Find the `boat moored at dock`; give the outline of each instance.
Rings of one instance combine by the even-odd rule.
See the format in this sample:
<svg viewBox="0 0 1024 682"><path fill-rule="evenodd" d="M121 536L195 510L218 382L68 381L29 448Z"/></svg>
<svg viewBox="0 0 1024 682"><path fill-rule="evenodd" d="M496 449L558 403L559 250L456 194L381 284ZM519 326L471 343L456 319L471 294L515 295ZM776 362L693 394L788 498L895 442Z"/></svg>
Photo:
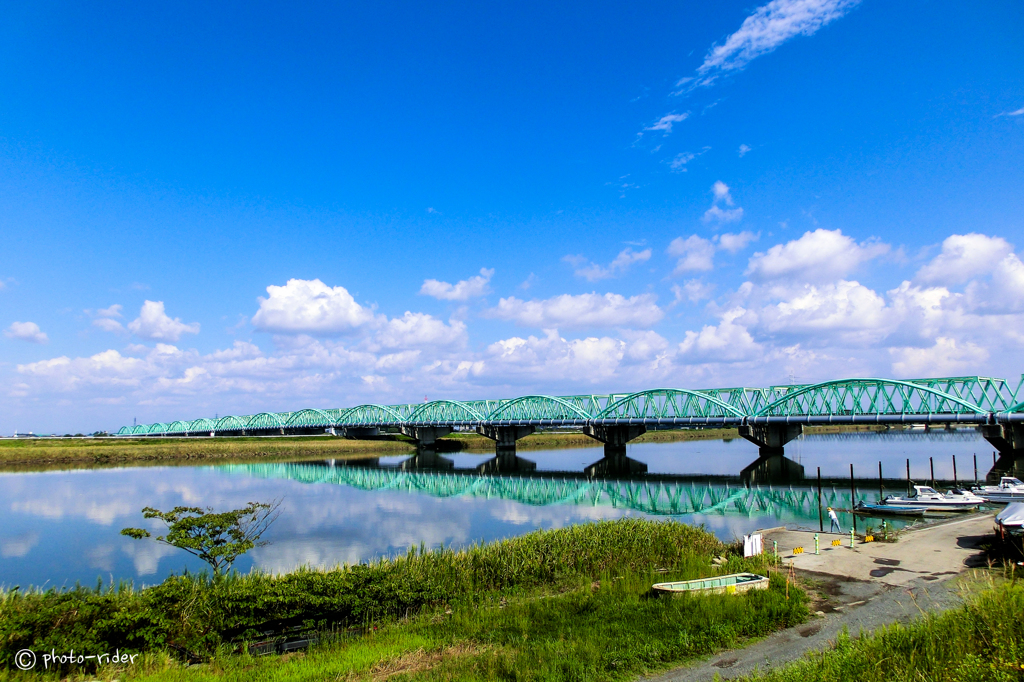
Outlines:
<svg viewBox="0 0 1024 682"><path fill-rule="evenodd" d="M942 494L929 486L914 486L915 494L911 496L895 496L891 495L885 498L882 504L904 507L915 507L930 511L966 511L974 509L985 503L984 499L970 492L954 488Z"/></svg>
<svg viewBox="0 0 1024 682"><path fill-rule="evenodd" d="M1000 480L999 484L994 486L983 486L975 488L971 491L991 503L1004 504L1019 502L1024 502L1024 482L1014 477L1008 477L1004 476Z"/></svg>
<svg viewBox="0 0 1024 682"><path fill-rule="evenodd" d="M865 515L876 515L880 514L889 515L912 516L923 516L927 510L921 506L879 503L877 504L870 504L860 500L853 509L854 513Z"/></svg>

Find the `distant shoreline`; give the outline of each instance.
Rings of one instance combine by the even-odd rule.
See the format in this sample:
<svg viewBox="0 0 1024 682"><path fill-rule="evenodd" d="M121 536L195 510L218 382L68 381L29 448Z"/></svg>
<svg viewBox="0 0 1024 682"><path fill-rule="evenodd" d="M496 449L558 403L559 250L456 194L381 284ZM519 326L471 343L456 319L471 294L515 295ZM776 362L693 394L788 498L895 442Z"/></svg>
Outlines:
<svg viewBox="0 0 1024 682"><path fill-rule="evenodd" d="M356 440L326 436L287 436L271 438L249 437L188 438L0 439L0 471L41 471L70 465L75 469L143 464L196 464L201 462L248 461L331 458L355 459L376 456L411 455L415 453L415 442L401 436L391 436L368 440ZM570 432L542 432L525 437L516 443L519 451L597 447L599 443L585 434ZM651 430L630 443L657 443L699 440L732 440L740 437L735 429ZM493 451L493 441L473 433L454 433L436 443L438 452L484 453ZM872 426L825 426L806 428L807 435L830 433L880 431L884 428Z"/></svg>

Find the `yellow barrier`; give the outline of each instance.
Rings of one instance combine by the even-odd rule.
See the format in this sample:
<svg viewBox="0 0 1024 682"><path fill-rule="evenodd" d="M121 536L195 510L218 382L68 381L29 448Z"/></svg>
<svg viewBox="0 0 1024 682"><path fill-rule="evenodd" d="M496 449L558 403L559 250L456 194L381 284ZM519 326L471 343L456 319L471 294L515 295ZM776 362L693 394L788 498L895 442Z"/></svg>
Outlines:
<svg viewBox="0 0 1024 682"><path fill-rule="evenodd" d="M873 535L868 535L864 537L864 542L872 542L874 539Z"/></svg>
<svg viewBox="0 0 1024 682"><path fill-rule="evenodd" d="M839 540L832 540L832 546L834 547L838 547L841 545L841 541Z"/></svg>
<svg viewBox="0 0 1024 682"><path fill-rule="evenodd" d="M800 554L804 552L804 548L802 547L797 547L792 550L793 555L794 554Z"/></svg>

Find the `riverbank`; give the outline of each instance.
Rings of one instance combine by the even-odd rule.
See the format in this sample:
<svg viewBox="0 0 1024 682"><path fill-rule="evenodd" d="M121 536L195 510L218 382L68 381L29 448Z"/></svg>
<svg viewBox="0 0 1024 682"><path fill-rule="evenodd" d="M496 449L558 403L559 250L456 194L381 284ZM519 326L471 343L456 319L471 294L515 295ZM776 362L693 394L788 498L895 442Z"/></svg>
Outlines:
<svg viewBox="0 0 1024 682"><path fill-rule="evenodd" d="M111 438L93 439L7 439L0 441L0 469L24 471L36 466L73 465L79 467L120 465L139 463L212 461L279 459L328 459L333 457L395 455L415 452L414 443L401 440L352 440L341 438L313 436L270 438L226 438L132 439Z"/></svg>
<svg viewBox="0 0 1024 682"><path fill-rule="evenodd" d="M26 471L66 466L81 468L152 463L246 461L351 458L415 454L415 442L403 436L385 436L369 440L357 440L324 435L312 436L181 438L37 438L0 439L0 471ZM552 449L597 447L601 444L581 432L548 432L531 434L517 442L517 450L524 451ZM651 431L630 442L631 444L676 442L700 440L732 440L738 438L737 429L681 429ZM438 452L494 452L494 442L475 433L454 433L436 442ZM843 432L867 432L883 430L872 426L839 427L827 426L806 428L807 435Z"/></svg>
<svg viewBox="0 0 1024 682"><path fill-rule="evenodd" d="M1003 568L988 569L990 557L1000 566L999 556L987 553L994 541L991 513L984 513L906 530L896 543L862 543L859 539L851 550L848 534L821 534L820 554L814 554L813 532L780 530L765 533L768 549L777 541L781 560L807 588L811 612L818 614L804 625L778 632L747 648L725 652L692 666L674 670L650 682L704 682L737 679L768 669L774 671L763 680L868 680L860 674L828 675L831 664L818 668L807 661L821 662L830 657L844 660L852 644L862 640L850 638L875 631L878 638L901 623L909 630L931 628L932 620L919 621L924 616L959 609L980 593L998 586L992 578L1003 579ZM888 666L890 677L870 677L878 680L957 679L918 674L914 668L900 669ZM862 664L872 663L864 655L877 651L869 647L850 660ZM969 639L978 634L966 631L959 634ZM839 547L832 547L832 539L841 539ZM999 679L982 676L968 679ZM803 552L792 552L802 546Z"/></svg>
<svg viewBox="0 0 1024 682"><path fill-rule="evenodd" d="M326 679L381 680L403 673L418 679L631 679L727 647L734 647L803 621L807 613L803 593L780 572L773 572L770 589L738 595L656 598L649 589L653 582L770 568L770 558L743 559L705 530L676 523L628 519L543 531L458 552L412 552L401 558L325 571L309 570L274 576L257 573L212 582L195 576L173 578L146 590L73 590L69 592L7 592L0 595L0 666L11 672L15 652L22 650L130 651L144 654L133 666L106 665L95 671L67 667L52 674L126 680ZM304 652L255 658L237 651L269 630L284 633L298 626L304 638L318 632L319 642ZM730 554L724 566L711 561L720 554ZM185 667L189 658L202 664Z"/></svg>
<svg viewBox="0 0 1024 682"><path fill-rule="evenodd" d="M931 595L926 592L920 602L923 615L909 624L898 622L864 635L855 627L836 633L827 647L787 666L743 679L749 682L803 682L810 680L825 682L891 682L905 680L926 680L939 682L1020 681L1024 672L1024 625L1020 620L1024 609L1024 585L1007 570L1005 576L983 576L953 597L955 606L933 609ZM980 583L988 588L973 594L968 593L971 587L977 589Z"/></svg>

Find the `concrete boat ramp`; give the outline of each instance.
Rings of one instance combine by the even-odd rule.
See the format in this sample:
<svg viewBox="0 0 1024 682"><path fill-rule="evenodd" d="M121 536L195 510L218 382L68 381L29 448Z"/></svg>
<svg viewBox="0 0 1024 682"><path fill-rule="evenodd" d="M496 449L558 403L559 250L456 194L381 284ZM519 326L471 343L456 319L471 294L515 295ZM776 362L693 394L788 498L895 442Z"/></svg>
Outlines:
<svg viewBox="0 0 1024 682"><path fill-rule="evenodd" d="M950 580L970 567L986 565L978 544L993 532L993 514L981 513L904 531L897 543L857 541L851 550L849 534L819 534L819 554L814 553L814 532L779 529L764 532L765 551L771 552L775 541L786 568L792 566L798 575L811 583L817 605L811 608L822 613L799 626L778 632L748 647L726 651L697 663L648 679L660 682L693 682L716 679L727 680L778 667L800 658L808 651L827 648L845 627L852 636L895 622L908 622L929 611L941 611L957 606L963 599L956 580ZM832 540L841 540L840 546L832 547Z"/></svg>

